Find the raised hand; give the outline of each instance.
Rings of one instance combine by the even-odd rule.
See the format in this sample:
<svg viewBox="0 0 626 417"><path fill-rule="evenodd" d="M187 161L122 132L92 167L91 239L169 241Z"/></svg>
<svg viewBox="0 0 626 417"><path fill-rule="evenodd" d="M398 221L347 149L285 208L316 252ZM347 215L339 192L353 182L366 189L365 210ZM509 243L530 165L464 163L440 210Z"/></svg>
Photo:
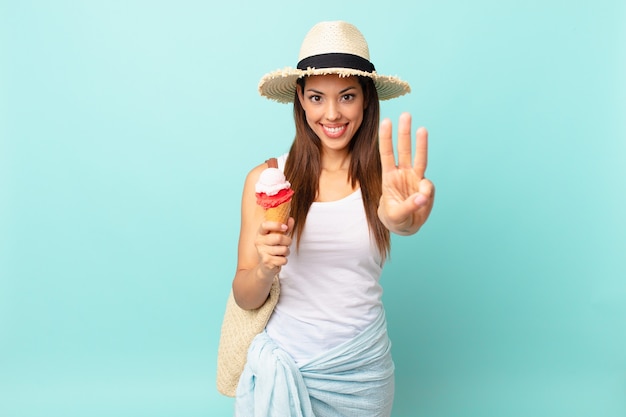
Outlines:
<svg viewBox="0 0 626 417"><path fill-rule="evenodd" d="M382 194L379 205L378 214L381 220L390 231L402 235L409 235L417 232L427 219L432 209L434 198L434 186L432 182L424 177L427 164L428 142L428 131L422 127L416 131L415 150L415 155L412 159L411 144L411 114L404 113L399 117L397 150L398 158L397 166L395 160L392 137L392 123L388 118L381 121L379 136L379 148L382 166Z"/></svg>

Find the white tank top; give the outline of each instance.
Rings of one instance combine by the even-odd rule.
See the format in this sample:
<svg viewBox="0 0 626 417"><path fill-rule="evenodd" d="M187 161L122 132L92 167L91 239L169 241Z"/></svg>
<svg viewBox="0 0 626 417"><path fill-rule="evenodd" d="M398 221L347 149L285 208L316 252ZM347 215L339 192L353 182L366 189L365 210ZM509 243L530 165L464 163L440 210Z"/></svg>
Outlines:
<svg viewBox="0 0 626 417"><path fill-rule="evenodd" d="M280 274L281 292L278 303L267 326L267 332L279 345L293 357L297 364L301 364L329 349L353 338L373 322L382 308L382 288L379 283L382 267L381 257L370 234L363 205L360 189L340 200L331 202L314 202L309 211L298 251L294 239L286 265L282 267ZM279 168L284 169L284 156L279 159Z"/></svg>

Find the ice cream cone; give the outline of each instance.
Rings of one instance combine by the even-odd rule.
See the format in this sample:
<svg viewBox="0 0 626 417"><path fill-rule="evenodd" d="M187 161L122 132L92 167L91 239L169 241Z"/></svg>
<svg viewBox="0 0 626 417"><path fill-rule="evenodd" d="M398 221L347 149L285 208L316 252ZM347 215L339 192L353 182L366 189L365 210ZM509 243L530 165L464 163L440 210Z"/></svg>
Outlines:
<svg viewBox="0 0 626 417"><path fill-rule="evenodd" d="M283 172L274 166L270 166L261 172L259 179L255 185L256 201L264 210L264 216L265 220L279 222L285 225L289 218L292 197L295 192L290 188L290 184L286 179Z"/></svg>
<svg viewBox="0 0 626 417"><path fill-rule="evenodd" d="M266 209L265 212L265 220L272 221L280 222L281 223L286 224L288 220L290 212L291 201L287 201L275 207Z"/></svg>

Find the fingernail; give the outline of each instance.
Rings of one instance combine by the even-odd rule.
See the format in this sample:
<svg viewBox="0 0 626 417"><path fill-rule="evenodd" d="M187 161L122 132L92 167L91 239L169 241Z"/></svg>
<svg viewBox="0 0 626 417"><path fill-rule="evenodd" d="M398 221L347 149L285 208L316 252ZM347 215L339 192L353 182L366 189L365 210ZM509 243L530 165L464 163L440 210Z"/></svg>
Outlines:
<svg viewBox="0 0 626 417"><path fill-rule="evenodd" d="M414 203L419 207L426 205L427 201L427 199L424 195L420 194L418 194L414 200Z"/></svg>

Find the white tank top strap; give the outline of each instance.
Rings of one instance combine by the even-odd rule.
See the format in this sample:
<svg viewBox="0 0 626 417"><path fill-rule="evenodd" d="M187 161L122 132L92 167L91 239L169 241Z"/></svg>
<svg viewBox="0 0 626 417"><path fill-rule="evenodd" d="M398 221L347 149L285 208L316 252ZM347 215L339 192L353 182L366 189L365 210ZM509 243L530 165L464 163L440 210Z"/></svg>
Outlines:
<svg viewBox="0 0 626 417"><path fill-rule="evenodd" d="M286 153L282 155L278 157L277 156L278 168L282 171L284 171L285 167L285 164L287 159L288 153Z"/></svg>

